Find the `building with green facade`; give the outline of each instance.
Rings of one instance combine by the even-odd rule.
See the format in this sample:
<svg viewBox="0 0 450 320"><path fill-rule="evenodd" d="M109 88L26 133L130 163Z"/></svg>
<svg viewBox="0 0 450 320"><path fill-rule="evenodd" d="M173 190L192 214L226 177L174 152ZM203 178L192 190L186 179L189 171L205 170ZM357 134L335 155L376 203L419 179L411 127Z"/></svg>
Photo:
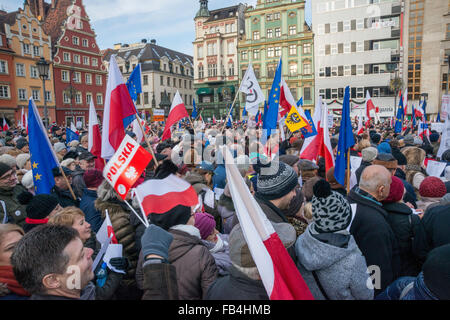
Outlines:
<svg viewBox="0 0 450 320"><path fill-rule="evenodd" d="M245 13L245 32L238 44L240 79L241 80L247 69L249 63L252 63L256 76L263 91L267 98L271 87L280 57L282 60L282 74L294 97L298 100L303 97L305 109L313 110L315 105L314 86L314 48L313 33L305 22L305 0L258 0L256 7L248 7Z"/></svg>

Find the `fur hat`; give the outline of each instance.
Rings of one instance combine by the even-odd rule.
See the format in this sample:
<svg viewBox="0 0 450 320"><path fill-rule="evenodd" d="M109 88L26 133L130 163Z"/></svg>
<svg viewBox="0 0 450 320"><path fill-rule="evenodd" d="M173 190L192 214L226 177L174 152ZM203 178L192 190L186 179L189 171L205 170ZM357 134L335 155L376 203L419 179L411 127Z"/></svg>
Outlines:
<svg viewBox="0 0 450 320"><path fill-rule="evenodd" d="M258 175L257 182L257 193L263 198L267 200L273 200L282 198L290 192L297 186L298 182L298 178L296 173L293 168L280 161L279 163L273 162L271 167L263 168L266 170L262 170L262 173ZM269 174L261 174L265 171Z"/></svg>
<svg viewBox="0 0 450 320"><path fill-rule="evenodd" d="M407 165L413 165L420 166L422 165L426 155L426 153L424 150L417 147L407 147L401 150L401 151L405 156L407 161Z"/></svg>
<svg viewBox="0 0 450 320"><path fill-rule="evenodd" d="M362 153L362 160L366 162L371 162L376 158L378 154L378 150L376 148L372 147L368 147L368 148L363 149L361 153Z"/></svg>
<svg viewBox="0 0 450 320"><path fill-rule="evenodd" d="M377 157L373 162L373 165L379 165L383 166L389 170L390 169L396 169L398 165L398 163L396 159L389 153L380 153Z"/></svg>
<svg viewBox="0 0 450 320"><path fill-rule="evenodd" d="M430 176L430 177L425 178L420 185L419 192L420 196L423 197L436 198L440 198L446 195L447 191L444 183L440 178Z"/></svg>
<svg viewBox="0 0 450 320"><path fill-rule="evenodd" d="M32 170L31 170L24 174L24 175L22 178L21 183L27 190L30 189L32 189L34 186L33 175Z"/></svg>
<svg viewBox="0 0 450 320"><path fill-rule="evenodd" d="M26 153L28 154L21 154L16 157L16 159L17 165L19 169L23 169L26 163L30 158L30 154Z"/></svg>

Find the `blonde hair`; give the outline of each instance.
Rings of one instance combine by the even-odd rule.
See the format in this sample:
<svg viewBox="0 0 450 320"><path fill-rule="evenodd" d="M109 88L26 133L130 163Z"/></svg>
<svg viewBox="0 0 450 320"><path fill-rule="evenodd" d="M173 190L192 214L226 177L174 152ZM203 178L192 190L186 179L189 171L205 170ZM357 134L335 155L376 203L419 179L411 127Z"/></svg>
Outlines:
<svg viewBox="0 0 450 320"><path fill-rule="evenodd" d="M305 205L304 210L304 216L307 220L311 220L313 219L312 212L312 204L311 202L307 202Z"/></svg>
<svg viewBox="0 0 450 320"><path fill-rule="evenodd" d="M25 233L21 227L15 224L0 224L0 242L2 241L4 236L9 233L14 232L19 232L23 237Z"/></svg>
<svg viewBox="0 0 450 320"><path fill-rule="evenodd" d="M358 150L361 151L366 148L371 147L370 141L364 139L360 141L358 145Z"/></svg>
<svg viewBox="0 0 450 320"><path fill-rule="evenodd" d="M75 221L76 217L80 216L84 218L85 216L82 210L78 208L74 207L67 207L63 209L57 214L48 220L48 224L58 225L62 225L70 227L72 227Z"/></svg>
<svg viewBox="0 0 450 320"><path fill-rule="evenodd" d="M88 135L84 135L81 139L81 143L88 142L88 137L89 139Z"/></svg>

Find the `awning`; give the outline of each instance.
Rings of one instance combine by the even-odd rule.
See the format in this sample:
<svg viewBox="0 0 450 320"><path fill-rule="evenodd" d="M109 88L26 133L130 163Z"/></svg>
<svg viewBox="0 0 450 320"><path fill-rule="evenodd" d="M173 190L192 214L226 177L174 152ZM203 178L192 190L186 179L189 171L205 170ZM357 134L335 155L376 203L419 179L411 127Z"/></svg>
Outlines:
<svg viewBox="0 0 450 320"><path fill-rule="evenodd" d="M214 89L212 88L207 87L205 88L201 88L197 90L196 94L199 95L207 95L214 94Z"/></svg>

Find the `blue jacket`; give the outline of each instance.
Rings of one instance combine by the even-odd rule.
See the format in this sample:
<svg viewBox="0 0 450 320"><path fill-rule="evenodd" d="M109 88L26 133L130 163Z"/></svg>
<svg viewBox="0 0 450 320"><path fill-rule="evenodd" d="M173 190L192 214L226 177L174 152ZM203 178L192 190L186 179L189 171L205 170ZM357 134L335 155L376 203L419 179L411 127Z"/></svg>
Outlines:
<svg viewBox="0 0 450 320"><path fill-rule="evenodd" d="M101 215L101 212L97 211L94 205L95 200L97 200L97 192L86 188L83 191L83 195L81 199L80 205L80 209L84 212L85 216L85 220L91 225L91 230L97 233L101 226L103 222Z"/></svg>
<svg viewBox="0 0 450 320"><path fill-rule="evenodd" d="M219 189L224 189L226 185L226 172L225 167L223 164L219 164L215 170L214 173L213 179L213 183L214 187L221 188Z"/></svg>

